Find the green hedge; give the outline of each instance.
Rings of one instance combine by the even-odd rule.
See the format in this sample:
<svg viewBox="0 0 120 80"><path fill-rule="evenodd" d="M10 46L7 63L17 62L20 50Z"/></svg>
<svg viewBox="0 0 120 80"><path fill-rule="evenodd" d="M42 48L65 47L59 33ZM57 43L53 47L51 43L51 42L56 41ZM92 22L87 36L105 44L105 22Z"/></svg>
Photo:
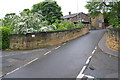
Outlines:
<svg viewBox="0 0 120 80"><path fill-rule="evenodd" d="M72 22L70 22L66 20L62 21L58 21L60 22L56 21L53 25L57 26L56 27L55 31L56 29L56 31L59 30L65 30L77 28L83 27L83 24L80 22L79 21L76 25Z"/></svg>
<svg viewBox="0 0 120 80"><path fill-rule="evenodd" d="M9 38L10 33L10 29L6 27L0 27L0 49L4 49L9 48L9 44L10 36Z"/></svg>

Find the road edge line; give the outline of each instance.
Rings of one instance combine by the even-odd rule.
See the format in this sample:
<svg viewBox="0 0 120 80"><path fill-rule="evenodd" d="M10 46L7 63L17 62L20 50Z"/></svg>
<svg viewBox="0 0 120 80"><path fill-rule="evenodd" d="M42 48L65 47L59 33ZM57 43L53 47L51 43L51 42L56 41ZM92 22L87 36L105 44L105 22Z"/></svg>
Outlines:
<svg viewBox="0 0 120 80"><path fill-rule="evenodd" d="M13 70L9 72L4 75L0 76L3 77L5 76L13 73L26 66L39 59L40 58L36 58L27 63L22 66L20 66L20 67Z"/></svg>
<svg viewBox="0 0 120 80"><path fill-rule="evenodd" d="M91 59L93 56L97 48L97 46L95 46L95 48L92 52L92 53L87 59L85 63L85 66L83 66L81 71L79 73L76 79L77 80L79 78L85 77L84 76L83 72L85 71L88 66L89 62L90 64Z"/></svg>

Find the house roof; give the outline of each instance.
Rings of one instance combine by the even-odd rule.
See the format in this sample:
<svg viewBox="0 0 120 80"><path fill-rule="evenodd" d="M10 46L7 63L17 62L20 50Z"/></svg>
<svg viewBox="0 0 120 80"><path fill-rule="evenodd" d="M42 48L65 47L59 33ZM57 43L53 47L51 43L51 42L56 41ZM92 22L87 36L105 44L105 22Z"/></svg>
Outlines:
<svg viewBox="0 0 120 80"><path fill-rule="evenodd" d="M89 17L89 15L82 12L78 12L80 13L76 13L68 15L62 17L60 17L65 19L74 17L81 13Z"/></svg>
<svg viewBox="0 0 120 80"><path fill-rule="evenodd" d="M77 14L75 13L76 14L72 14L61 17L62 18L66 19L67 18L75 17Z"/></svg>

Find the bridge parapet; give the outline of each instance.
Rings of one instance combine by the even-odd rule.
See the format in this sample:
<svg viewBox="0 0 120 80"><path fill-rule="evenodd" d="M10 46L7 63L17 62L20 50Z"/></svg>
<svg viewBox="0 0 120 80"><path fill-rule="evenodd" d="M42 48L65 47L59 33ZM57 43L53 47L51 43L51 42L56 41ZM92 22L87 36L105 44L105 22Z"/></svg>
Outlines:
<svg viewBox="0 0 120 80"><path fill-rule="evenodd" d="M51 46L63 43L79 37L88 33L89 32L89 28L87 27L82 27L84 28L79 28L68 30L53 31L45 32L34 33L24 34L26 35L22 34L14 34L10 36L10 48L13 49L23 49L21 50L28 49L33 49L49 46Z"/></svg>

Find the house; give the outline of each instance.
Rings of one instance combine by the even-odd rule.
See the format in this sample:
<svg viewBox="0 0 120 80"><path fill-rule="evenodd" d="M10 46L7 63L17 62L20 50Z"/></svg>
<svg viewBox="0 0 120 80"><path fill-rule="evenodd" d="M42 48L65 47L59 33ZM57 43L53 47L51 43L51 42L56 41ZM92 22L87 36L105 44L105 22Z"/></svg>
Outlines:
<svg viewBox="0 0 120 80"><path fill-rule="evenodd" d="M86 26L90 26L91 19L89 15L82 12L78 13L71 14L71 12L69 12L69 15L64 16L63 15L62 20L65 20L73 22L76 24L77 22L81 22Z"/></svg>
<svg viewBox="0 0 120 80"><path fill-rule="evenodd" d="M91 18L91 26L95 28L96 29L101 29L105 28L104 23L104 18L101 12L99 15L94 18Z"/></svg>

